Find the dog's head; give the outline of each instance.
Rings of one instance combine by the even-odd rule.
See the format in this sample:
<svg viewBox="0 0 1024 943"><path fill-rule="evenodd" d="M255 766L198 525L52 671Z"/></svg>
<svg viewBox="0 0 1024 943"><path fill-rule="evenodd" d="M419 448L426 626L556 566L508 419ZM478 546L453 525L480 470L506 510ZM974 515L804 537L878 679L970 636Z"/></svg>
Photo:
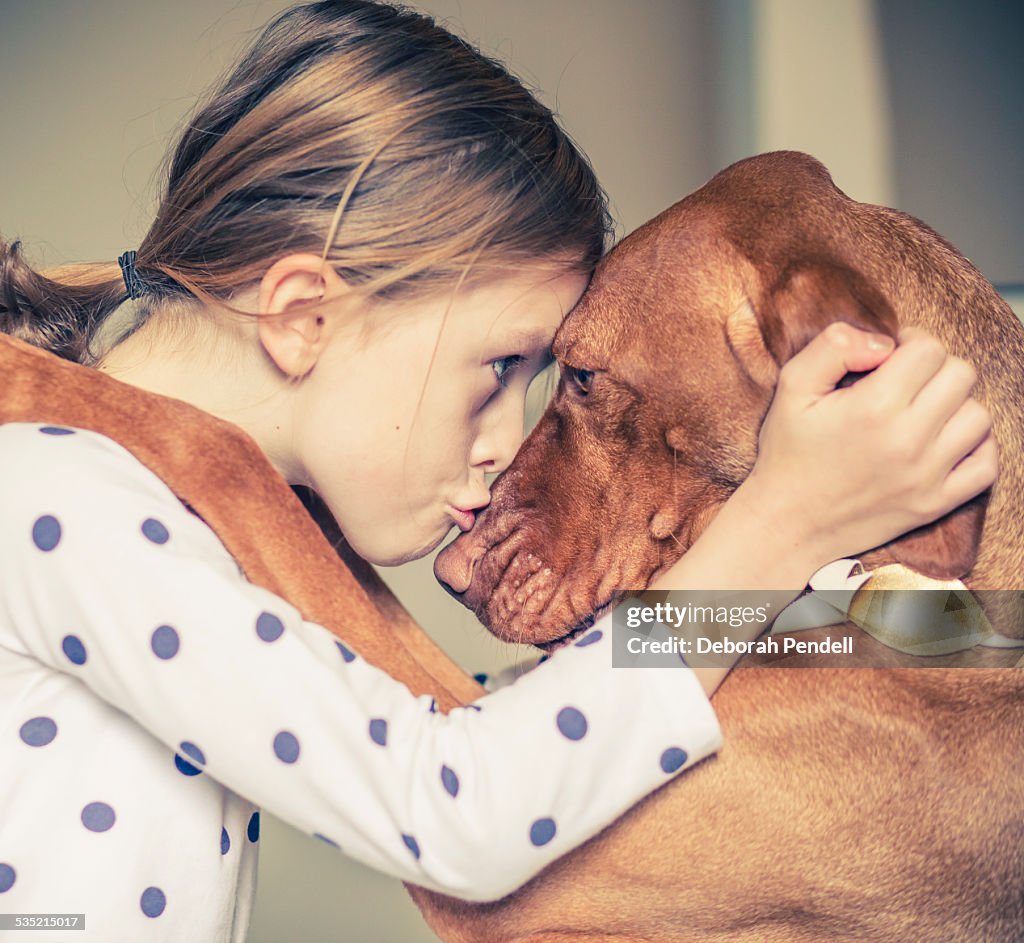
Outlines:
<svg viewBox="0 0 1024 943"><path fill-rule="evenodd" d="M851 201L835 187L824 167L806 155L782 152L739 162L632 234L603 259L584 297L563 323L553 344L561 375L555 398L509 468L493 486L491 505L470 530L438 556L435 574L500 638L542 645L560 643L590 623L597 610L646 585L657 572L681 556L753 467L761 422L769 407L780 367L828 323L837 320L894 335L899 322L918 323L900 295L900 275L890 270L918 266L912 235L932 232L901 214ZM985 503L978 499L939 522L888 546L891 556L934 577L963 575L975 560Z"/></svg>

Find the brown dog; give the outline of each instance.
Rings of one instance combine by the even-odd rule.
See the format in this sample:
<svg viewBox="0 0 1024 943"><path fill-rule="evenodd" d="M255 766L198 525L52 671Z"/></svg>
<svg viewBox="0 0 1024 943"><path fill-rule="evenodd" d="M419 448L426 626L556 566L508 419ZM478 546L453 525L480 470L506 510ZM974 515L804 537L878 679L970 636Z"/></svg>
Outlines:
<svg viewBox="0 0 1024 943"><path fill-rule="evenodd" d="M993 491L934 524L861 558L869 568L896 560L933 577L962 577L970 588L1018 588L1024 554L1024 374L1024 329L980 273L929 228L900 212L853 202L835 188L825 168L805 155L778 152L738 163L631 235L602 262L586 295L564 323L553 345L562 373L556 399L494 489L489 510L437 560L436 572L497 635L515 641L555 644L626 587L643 587L657 570L682 554L753 466L758 434L781 365L832 319L894 332L899 323L925 326L979 371L976 394L990 409L1001 458L1000 479ZM1024 672L985 670L740 670L733 673L714 699L726 738L723 751L643 801L610 828L500 903L471 906L420 891L413 892L432 927L447 941L578 943L594 941L1021 940L1024 930ZM1024 636L1017 593L1009 606L989 613L1003 634Z"/></svg>

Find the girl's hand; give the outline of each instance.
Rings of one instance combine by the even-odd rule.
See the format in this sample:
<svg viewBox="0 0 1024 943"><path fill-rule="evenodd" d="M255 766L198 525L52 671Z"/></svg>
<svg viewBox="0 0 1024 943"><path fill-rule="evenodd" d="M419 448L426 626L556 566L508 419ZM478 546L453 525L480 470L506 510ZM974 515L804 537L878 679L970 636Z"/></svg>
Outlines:
<svg viewBox="0 0 1024 943"><path fill-rule="evenodd" d="M834 322L783 366L773 402L761 429L757 462L743 488L771 506L790 525L798 521L807 528L800 541L819 565L868 550L938 518L991 486L997 475L997 456L987 409L969 395L977 376L968 362L948 354L936 337L919 328L902 328L895 350L892 339ZM874 371L847 388L834 388L846 372Z"/></svg>

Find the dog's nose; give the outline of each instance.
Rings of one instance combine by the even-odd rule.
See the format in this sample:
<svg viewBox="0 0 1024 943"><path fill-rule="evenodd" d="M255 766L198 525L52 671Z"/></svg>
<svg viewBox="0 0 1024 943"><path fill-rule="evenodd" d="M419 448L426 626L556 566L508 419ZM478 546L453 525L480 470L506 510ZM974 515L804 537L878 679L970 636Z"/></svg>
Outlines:
<svg viewBox="0 0 1024 943"><path fill-rule="evenodd" d="M484 553L484 547L467 535L458 538L446 547L435 559L433 568L435 576L449 592L455 595L463 594L471 586L475 564Z"/></svg>

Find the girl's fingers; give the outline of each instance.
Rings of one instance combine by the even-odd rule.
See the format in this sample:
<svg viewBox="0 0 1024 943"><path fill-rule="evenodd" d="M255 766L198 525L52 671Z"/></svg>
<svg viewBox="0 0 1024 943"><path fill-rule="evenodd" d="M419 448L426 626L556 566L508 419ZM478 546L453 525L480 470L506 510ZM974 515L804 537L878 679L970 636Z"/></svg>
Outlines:
<svg viewBox="0 0 1024 943"><path fill-rule="evenodd" d="M945 424L934 439L933 453L939 462L944 462L946 467L951 469L980 445L990 433L992 425L990 414L984 405L977 400L968 398Z"/></svg>
<svg viewBox="0 0 1024 943"><path fill-rule="evenodd" d="M843 322L833 322L813 338L785 364L779 378L779 388L788 393L796 393L821 397L835 389L836 384L849 372L872 369L886 357L892 349L894 341L886 336L863 331Z"/></svg>
<svg viewBox="0 0 1024 943"><path fill-rule="evenodd" d="M950 473L944 482L942 490L947 513L955 508L986 490L994 483L998 472L998 457L996 443L990 433L974 451L964 458Z"/></svg>
<svg viewBox="0 0 1024 943"><path fill-rule="evenodd" d="M977 380L976 371L968 362L957 357L949 356L935 375L923 387L910 405L909 412L916 428L938 435L955 414L970 400L970 394Z"/></svg>
<svg viewBox="0 0 1024 943"><path fill-rule="evenodd" d="M894 412L906 408L934 376L940 371L948 356L944 347L938 339L922 328L901 328L899 335L899 344L886 361L852 388L860 395L869 396L881 412Z"/></svg>

